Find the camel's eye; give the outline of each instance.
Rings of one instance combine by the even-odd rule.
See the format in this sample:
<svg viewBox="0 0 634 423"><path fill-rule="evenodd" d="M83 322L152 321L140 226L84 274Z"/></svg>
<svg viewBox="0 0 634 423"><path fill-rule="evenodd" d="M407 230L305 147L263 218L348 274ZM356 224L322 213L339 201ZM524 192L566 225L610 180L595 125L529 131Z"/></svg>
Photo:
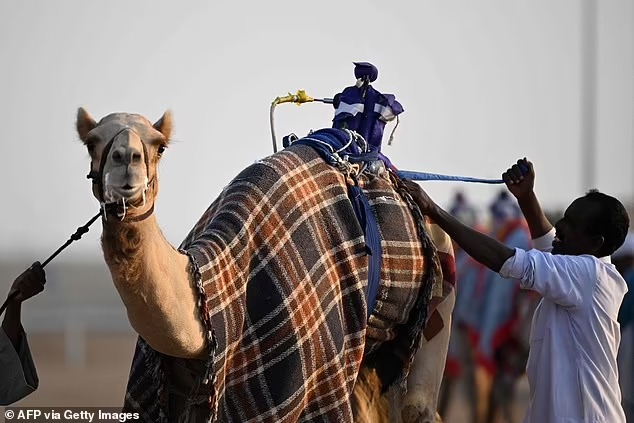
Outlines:
<svg viewBox="0 0 634 423"><path fill-rule="evenodd" d="M166 148L166 146L162 145L161 144L158 148L158 152L159 158L163 154Z"/></svg>

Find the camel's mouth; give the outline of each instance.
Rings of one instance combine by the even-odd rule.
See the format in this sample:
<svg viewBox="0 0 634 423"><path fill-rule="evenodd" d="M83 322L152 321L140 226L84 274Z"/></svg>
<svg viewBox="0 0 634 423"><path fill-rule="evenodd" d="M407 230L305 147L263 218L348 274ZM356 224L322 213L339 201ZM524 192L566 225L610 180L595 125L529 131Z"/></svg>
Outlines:
<svg viewBox="0 0 634 423"><path fill-rule="evenodd" d="M134 187L130 185L126 184L126 185L119 187L112 187L112 191L120 197L128 201L132 201L137 195L141 191L142 187L138 186L139 187Z"/></svg>
<svg viewBox="0 0 634 423"><path fill-rule="evenodd" d="M122 184L104 184L104 200L108 203L116 203L123 202L132 205L138 205L145 204L146 198L146 194L148 187L148 182L146 178L143 183L137 184L131 184L129 181Z"/></svg>

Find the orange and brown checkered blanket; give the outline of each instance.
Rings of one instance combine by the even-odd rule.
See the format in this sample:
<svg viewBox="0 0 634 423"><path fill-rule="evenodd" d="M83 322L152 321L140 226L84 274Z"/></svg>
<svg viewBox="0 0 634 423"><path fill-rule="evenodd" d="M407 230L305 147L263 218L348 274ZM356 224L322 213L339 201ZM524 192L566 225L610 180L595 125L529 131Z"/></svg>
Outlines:
<svg viewBox="0 0 634 423"><path fill-rule="evenodd" d="M388 178L363 174L359 181L370 201L379 225L382 249L381 282L376 306L368 322L366 311L366 290L368 282L368 258L362 229L356 218L347 193L345 175L325 162L310 146L292 146L246 168L228 185L195 225L179 248L191 257L192 273L200 291L201 315L208 333L210 357L204 361L182 360L192 376L184 391L177 389L176 359L159 354L139 338L132 365L124 406L125 411L139 412L143 420L155 422L197 421L246 422L352 422L349 400L362 360L375 349L391 351L401 360L400 378L406 377L410 361L418 347L423 328L420 316L427 316L432 284L438 283L434 297L444 293L442 278L432 272L440 266L437 251L426 251L410 209ZM378 347L366 348L366 335L370 344Z"/></svg>

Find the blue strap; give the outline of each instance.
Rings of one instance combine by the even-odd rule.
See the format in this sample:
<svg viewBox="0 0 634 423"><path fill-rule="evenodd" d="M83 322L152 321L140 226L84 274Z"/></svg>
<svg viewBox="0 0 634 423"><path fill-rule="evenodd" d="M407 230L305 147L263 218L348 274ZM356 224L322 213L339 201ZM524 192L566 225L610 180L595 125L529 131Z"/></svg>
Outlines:
<svg viewBox="0 0 634 423"><path fill-rule="evenodd" d="M348 184L348 196L352 204L355 214L364 234L367 252L369 256L368 285L366 295L367 315L368 319L374 310L380 282L380 272L382 257L382 250L378 224L366 195L358 185ZM374 148L364 152L355 141L350 142L349 133L336 129L329 128L317 131L307 137L294 141L291 145L306 145L314 148L327 163L336 166L338 162L333 153L337 152L340 158L345 156L350 163L370 162L378 159L378 153Z"/></svg>
<svg viewBox="0 0 634 423"><path fill-rule="evenodd" d="M422 172L400 170L395 173L402 179L406 179L416 181L438 180L449 181L453 181L470 182L490 184L501 184L505 182L500 179L488 179L469 177L446 175Z"/></svg>
<svg viewBox="0 0 634 423"><path fill-rule="evenodd" d="M374 309L380 281L380 272L382 256L382 250L377 221L367 197L359 187L355 185L348 185L348 194L353 206L356 216L364 231L367 253L369 254L368 285L366 296L367 306L367 316L369 318Z"/></svg>
<svg viewBox="0 0 634 423"><path fill-rule="evenodd" d="M446 175L430 173L409 171L397 171L398 176L402 179L407 179L416 181L431 180L456 181L481 183L492 184L502 184L505 182L501 179L487 179L470 177ZM525 160L518 163L522 175L527 175L530 170Z"/></svg>

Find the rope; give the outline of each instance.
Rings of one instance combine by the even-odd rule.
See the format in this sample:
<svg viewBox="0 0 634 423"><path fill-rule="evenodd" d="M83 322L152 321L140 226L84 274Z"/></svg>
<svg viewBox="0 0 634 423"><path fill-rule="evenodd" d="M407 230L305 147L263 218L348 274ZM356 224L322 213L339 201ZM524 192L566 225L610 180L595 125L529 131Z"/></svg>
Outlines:
<svg viewBox="0 0 634 423"><path fill-rule="evenodd" d="M42 263L42 269L48 264L59 254L73 242L79 240L83 235L89 231L89 227L101 216L101 210L97 214L90 219L85 225L79 227L74 234L71 235L69 239L50 256ZM0 308L0 316L5 311L9 303L18 295L19 291L15 291L10 294Z"/></svg>

